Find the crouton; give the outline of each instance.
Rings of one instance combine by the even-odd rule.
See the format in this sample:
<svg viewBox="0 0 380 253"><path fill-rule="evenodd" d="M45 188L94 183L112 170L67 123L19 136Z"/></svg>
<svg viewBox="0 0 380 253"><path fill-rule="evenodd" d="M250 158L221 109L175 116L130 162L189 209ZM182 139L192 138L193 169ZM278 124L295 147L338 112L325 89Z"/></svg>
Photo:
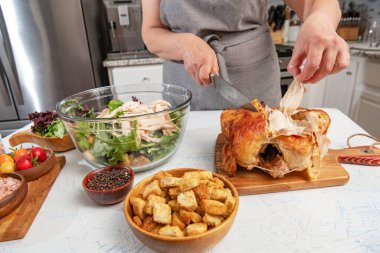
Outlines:
<svg viewBox="0 0 380 253"><path fill-rule="evenodd" d="M185 229L186 225L183 223L179 216L178 212L173 212L172 216L172 220L171 225L174 226L178 226L181 230Z"/></svg>
<svg viewBox="0 0 380 253"><path fill-rule="evenodd" d="M135 216L132 218L136 225L140 227L142 226L142 220L137 216Z"/></svg>
<svg viewBox="0 0 380 253"><path fill-rule="evenodd" d="M213 216L209 214L208 215L207 213L203 216L202 221L205 223L210 226L215 227L219 226L224 220L224 218L220 216Z"/></svg>
<svg viewBox="0 0 380 253"><path fill-rule="evenodd" d="M143 229L149 232L150 232L159 224L154 221L152 216L148 216L143 220L142 229Z"/></svg>
<svg viewBox="0 0 380 253"><path fill-rule="evenodd" d="M210 200L211 199L221 201L223 202L227 199L228 193L227 189L223 189L213 188L211 192Z"/></svg>
<svg viewBox="0 0 380 253"><path fill-rule="evenodd" d="M227 213L227 209L226 205L220 202L215 200L203 199L201 203L202 203L202 207L206 213L217 216L220 215L222 216L226 214Z"/></svg>
<svg viewBox="0 0 380 253"><path fill-rule="evenodd" d="M169 172L165 171L161 171L157 173L153 176L153 180L157 180L159 181L164 177L172 177L172 176Z"/></svg>
<svg viewBox="0 0 380 253"><path fill-rule="evenodd" d="M200 180L201 178L199 171L187 171L189 172L185 172L182 177L185 180L191 180L196 179Z"/></svg>
<svg viewBox="0 0 380 253"><path fill-rule="evenodd" d="M178 226L173 226L167 225L163 227L159 230L159 235L173 237L183 237L184 235L183 230L182 232Z"/></svg>
<svg viewBox="0 0 380 253"><path fill-rule="evenodd" d="M211 171L199 171L200 179L205 180L213 178L213 175Z"/></svg>
<svg viewBox="0 0 380 253"><path fill-rule="evenodd" d="M153 206L157 203L166 203L166 199L164 197L153 195L149 195L147 201L147 202L144 208L144 212L149 215L152 215L153 213Z"/></svg>
<svg viewBox="0 0 380 253"><path fill-rule="evenodd" d="M150 195L164 196L164 193L160 187L159 182L158 180L154 180L147 186L146 186L142 194L143 194L143 198L146 199Z"/></svg>
<svg viewBox="0 0 380 253"><path fill-rule="evenodd" d="M194 195L195 193L196 198L199 202L203 199L210 199L210 192L208 188L205 184L201 184L199 185L193 189Z"/></svg>
<svg viewBox="0 0 380 253"><path fill-rule="evenodd" d="M158 234L159 234L159 230L164 226L158 224L158 225L153 228L151 232L151 233Z"/></svg>
<svg viewBox="0 0 380 253"><path fill-rule="evenodd" d="M178 195L180 192L180 188L178 187L171 187L173 188L169 188L168 192L170 196L171 199L176 199Z"/></svg>
<svg viewBox="0 0 380 253"><path fill-rule="evenodd" d="M187 179L183 180L179 187L180 187L180 191L183 192L188 191L198 186L200 181L200 179L196 178L192 179Z"/></svg>
<svg viewBox="0 0 380 253"><path fill-rule="evenodd" d="M195 223L187 226L185 230L186 235L190 236L195 235L197 235L203 233L207 231L207 227L208 227L206 223Z"/></svg>
<svg viewBox="0 0 380 253"><path fill-rule="evenodd" d="M210 178L207 183L207 187L208 186L215 188L222 189L224 188L224 182L217 178Z"/></svg>
<svg viewBox="0 0 380 253"><path fill-rule="evenodd" d="M133 198L132 208L135 215L137 215L140 219L144 219L145 217L144 208L146 204L146 201L138 197L134 197L136 198Z"/></svg>
<svg viewBox="0 0 380 253"><path fill-rule="evenodd" d="M177 212L179 211L180 207L180 206L177 201L178 200L170 200L168 203L168 204L170 207L172 211Z"/></svg>
<svg viewBox="0 0 380 253"><path fill-rule="evenodd" d="M156 222L163 224L170 224L171 222L171 210L169 205L157 202L153 207L153 220Z"/></svg>
<svg viewBox="0 0 380 253"><path fill-rule="evenodd" d="M153 213L153 206L157 203L166 203L166 199L164 197L153 195L149 195L147 199L147 201L146 205L144 209L144 212L149 215L152 215Z"/></svg>
<svg viewBox="0 0 380 253"><path fill-rule="evenodd" d="M180 209L179 213L179 217L183 223L187 224L186 225L192 222L195 223L201 222L202 218L199 214L193 211L189 211L182 209Z"/></svg>
<svg viewBox="0 0 380 253"><path fill-rule="evenodd" d="M231 195L230 197L229 195L225 201L225 205L227 210L226 209L226 214L223 216L227 216L231 214L233 210L236 203L236 198Z"/></svg>
<svg viewBox="0 0 380 253"><path fill-rule="evenodd" d="M183 179L182 178L172 177L163 177L162 179L161 177L160 183L161 187L165 188L168 187L175 187L180 186L183 181Z"/></svg>
<svg viewBox="0 0 380 253"><path fill-rule="evenodd" d="M196 209L198 205L197 204L196 198L193 191L191 190L189 191L188 191L178 194L177 199L178 204L183 208L187 210L194 210Z"/></svg>

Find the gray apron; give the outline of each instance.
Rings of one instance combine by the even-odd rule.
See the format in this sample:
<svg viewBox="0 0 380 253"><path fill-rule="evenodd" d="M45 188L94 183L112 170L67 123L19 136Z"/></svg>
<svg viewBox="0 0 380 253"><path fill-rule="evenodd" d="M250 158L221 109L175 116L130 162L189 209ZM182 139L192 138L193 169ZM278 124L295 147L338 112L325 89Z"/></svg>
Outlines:
<svg viewBox="0 0 380 253"><path fill-rule="evenodd" d="M195 34L207 41L217 54L221 77L228 81L242 93L251 99L256 98L271 106L278 106L281 97L280 80L280 71L277 57L267 24L267 0L236 1L226 0L194 0L188 1L182 0L161 0L160 13L162 22L174 32L183 32ZM163 77L164 83L175 84L187 88L193 93L192 110L217 110L234 106L217 93L212 85L199 87L186 71L182 63L173 61L164 61Z"/></svg>

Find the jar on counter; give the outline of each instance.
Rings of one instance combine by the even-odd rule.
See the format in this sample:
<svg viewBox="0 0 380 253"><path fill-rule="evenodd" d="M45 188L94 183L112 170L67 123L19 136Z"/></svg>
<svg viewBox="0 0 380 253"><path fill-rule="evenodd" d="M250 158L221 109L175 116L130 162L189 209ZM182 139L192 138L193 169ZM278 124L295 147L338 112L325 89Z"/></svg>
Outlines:
<svg viewBox="0 0 380 253"><path fill-rule="evenodd" d="M378 47L380 44L380 26L378 22L376 21L372 21L368 32L368 38L369 46L372 47Z"/></svg>

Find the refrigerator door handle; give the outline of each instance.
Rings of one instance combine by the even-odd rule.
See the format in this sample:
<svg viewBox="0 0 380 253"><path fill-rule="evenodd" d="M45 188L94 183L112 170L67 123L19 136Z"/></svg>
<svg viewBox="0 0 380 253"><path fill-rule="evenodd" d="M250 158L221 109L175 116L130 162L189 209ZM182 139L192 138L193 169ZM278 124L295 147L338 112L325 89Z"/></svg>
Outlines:
<svg viewBox="0 0 380 253"><path fill-rule="evenodd" d="M0 93L3 94L2 97L5 105L8 106L12 106L11 98L9 92L5 83L3 79L4 78L3 74L0 78Z"/></svg>
<svg viewBox="0 0 380 253"><path fill-rule="evenodd" d="M4 69L10 85L13 91L17 101L18 106L19 105L23 105L24 103L20 87L15 74L12 68L3 44L4 43L0 43L0 60L3 64Z"/></svg>

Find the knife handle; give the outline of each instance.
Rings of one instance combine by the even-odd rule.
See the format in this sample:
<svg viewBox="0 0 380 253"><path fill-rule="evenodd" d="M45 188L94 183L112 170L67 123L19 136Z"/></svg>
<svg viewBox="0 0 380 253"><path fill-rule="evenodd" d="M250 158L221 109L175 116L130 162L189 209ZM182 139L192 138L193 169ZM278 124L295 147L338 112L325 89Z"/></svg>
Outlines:
<svg viewBox="0 0 380 253"><path fill-rule="evenodd" d="M361 155L356 155L358 156L338 156L338 160L340 163L353 164L371 166L380 166L380 155L365 156Z"/></svg>

